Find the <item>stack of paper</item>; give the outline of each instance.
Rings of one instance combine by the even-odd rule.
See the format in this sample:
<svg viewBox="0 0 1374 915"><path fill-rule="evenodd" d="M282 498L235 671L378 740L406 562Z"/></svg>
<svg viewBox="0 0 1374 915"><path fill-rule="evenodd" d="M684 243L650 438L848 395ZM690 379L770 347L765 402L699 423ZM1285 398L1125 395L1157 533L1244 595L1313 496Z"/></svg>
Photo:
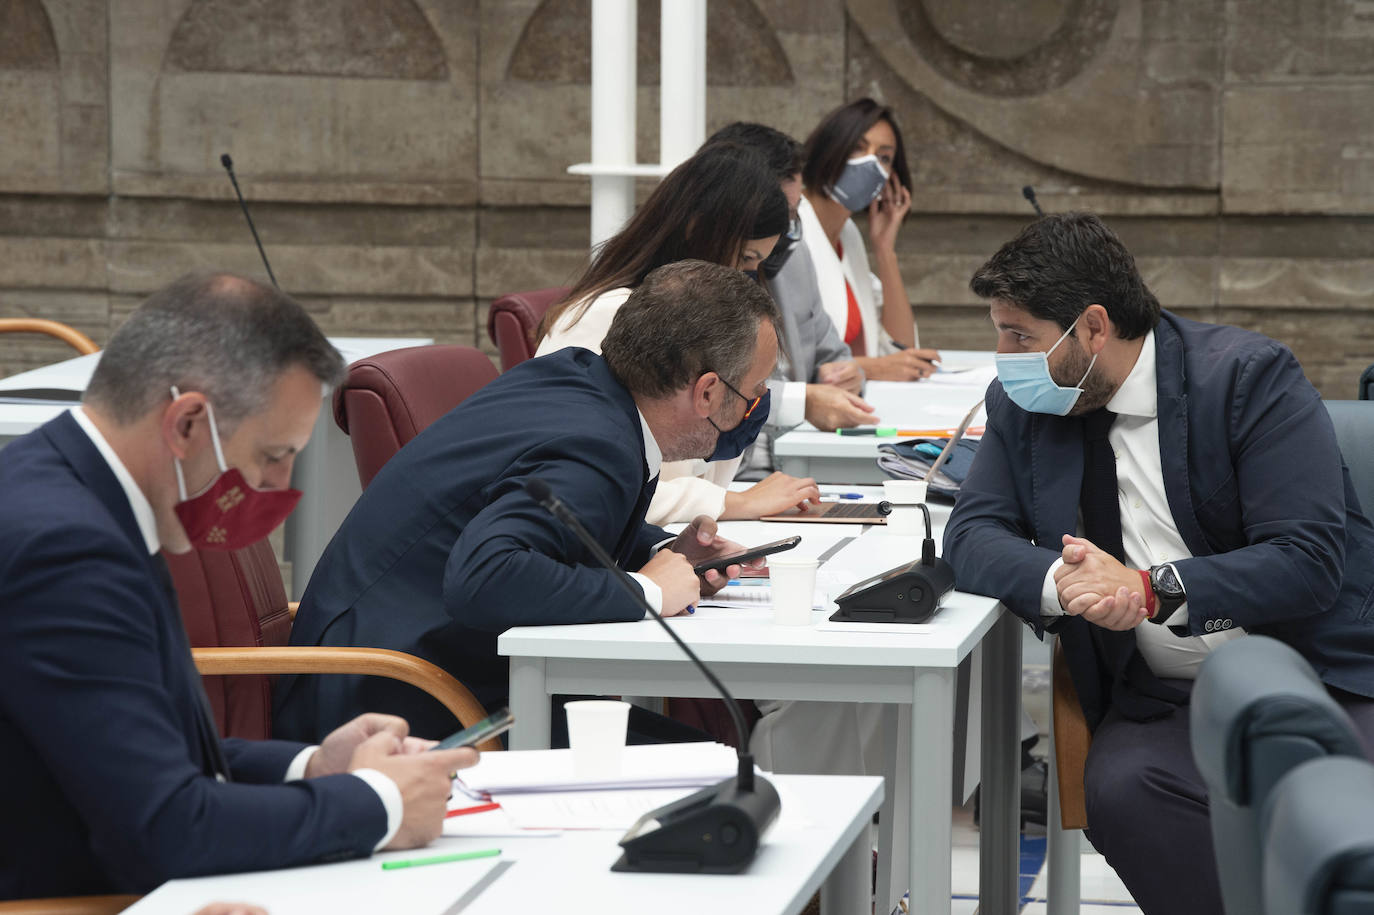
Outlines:
<svg viewBox="0 0 1374 915"><path fill-rule="evenodd" d="M623 757L623 772L612 778L580 776L574 771L572 750L534 751L511 751L483 754L478 765L462 771L454 785L475 798L505 793L527 793L606 789L700 787L731 777L737 770L737 757L733 749L722 744L702 742L627 747Z"/></svg>

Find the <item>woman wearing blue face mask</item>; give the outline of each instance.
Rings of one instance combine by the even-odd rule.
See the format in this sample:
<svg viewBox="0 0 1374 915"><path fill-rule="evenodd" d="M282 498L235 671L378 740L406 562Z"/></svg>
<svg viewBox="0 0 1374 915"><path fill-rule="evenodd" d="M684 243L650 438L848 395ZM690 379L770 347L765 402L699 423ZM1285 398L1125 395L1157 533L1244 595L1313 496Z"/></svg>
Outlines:
<svg viewBox="0 0 1374 915"><path fill-rule="evenodd" d="M604 243L565 300L552 306L544 316L536 357L573 345L597 351L618 309L650 271L665 264L688 259L705 260L755 275L789 224L788 204L776 178L758 152L733 143L710 144L670 173L618 234ZM814 481L776 473L742 493L726 490L739 467L738 453L754 439L771 406L766 398L740 425L721 429L720 453L733 455L727 460L666 462L646 519L654 525L691 520L702 513L722 520L758 518L819 497Z"/></svg>
<svg viewBox="0 0 1374 915"><path fill-rule="evenodd" d="M898 230L910 207L911 182L903 141L891 109L865 97L833 110L807 138L802 176L804 191L799 211L803 240L811 252L824 307L869 379L918 380L933 372L939 353L932 349L921 349L911 308L901 279L895 248ZM867 210L872 260L852 215Z"/></svg>

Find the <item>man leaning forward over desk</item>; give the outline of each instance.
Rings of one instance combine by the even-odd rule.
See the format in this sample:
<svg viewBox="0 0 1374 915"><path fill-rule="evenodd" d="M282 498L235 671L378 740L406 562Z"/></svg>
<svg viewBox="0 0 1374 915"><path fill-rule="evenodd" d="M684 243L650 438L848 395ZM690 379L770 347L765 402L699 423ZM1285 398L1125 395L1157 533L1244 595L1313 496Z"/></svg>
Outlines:
<svg viewBox="0 0 1374 915"><path fill-rule="evenodd" d="M1058 633L1093 739L1085 770L1088 835L1149 915L1222 912L1204 784L1191 758L1186 704L1199 665L1219 643L1255 632L1283 640L1304 655L1371 745L1374 744L1374 619L1374 529L1359 506L1326 409L1289 349L1275 341L1241 329L1188 321L1160 308L1119 239L1093 215L1072 213L1040 217L975 273L970 287L988 301L998 340L998 380L989 387L987 430L947 527L945 549L960 588L998 597L1037 630Z"/></svg>
<svg viewBox="0 0 1374 915"><path fill-rule="evenodd" d="M431 744L408 737L406 721L384 715L363 715L330 734L318 748L278 741L220 740L196 670L166 564L158 551L243 547L267 535L296 504L287 488L293 460L310 436L326 386L342 379L342 361L301 306L275 289L223 274L186 277L148 299L110 339L81 404L0 451L0 780L7 790L0 842L0 899L146 891L171 878L297 865L425 844L440 834L453 770L476 762L472 749L419 753Z"/></svg>

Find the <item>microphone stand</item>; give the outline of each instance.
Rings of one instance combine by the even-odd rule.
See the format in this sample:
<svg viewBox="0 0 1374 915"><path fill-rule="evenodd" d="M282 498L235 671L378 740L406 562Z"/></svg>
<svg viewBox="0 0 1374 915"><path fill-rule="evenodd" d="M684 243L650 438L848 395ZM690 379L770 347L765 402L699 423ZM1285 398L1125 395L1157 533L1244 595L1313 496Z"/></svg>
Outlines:
<svg viewBox="0 0 1374 915"><path fill-rule="evenodd" d="M245 201L242 195L234 172L232 158L226 153L221 155L220 160L228 174L260 255L272 283L275 287L280 288L271 268Z"/></svg>
<svg viewBox="0 0 1374 915"><path fill-rule="evenodd" d="M780 813L780 800L775 788L766 779L755 776L753 758L748 749L749 730L733 696L711 670L646 601L638 584L621 568L542 479L530 478L524 485L530 496L571 530L602 566L611 571L622 589L662 627L724 699L735 726L739 743L737 776L644 814L619 842L624 852L612 869L616 871L738 873L755 857L762 837Z"/></svg>

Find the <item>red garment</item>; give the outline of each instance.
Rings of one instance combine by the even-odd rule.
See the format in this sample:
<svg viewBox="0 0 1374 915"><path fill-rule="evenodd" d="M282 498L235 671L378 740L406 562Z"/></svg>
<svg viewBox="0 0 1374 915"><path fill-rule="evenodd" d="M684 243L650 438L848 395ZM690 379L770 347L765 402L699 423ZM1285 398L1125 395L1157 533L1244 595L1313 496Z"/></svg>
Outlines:
<svg viewBox="0 0 1374 915"><path fill-rule="evenodd" d="M856 356L866 355L866 349L864 339L863 317L852 288L846 277L845 286L848 302L846 325L844 332L844 342L850 346L852 354ZM835 247L838 256L843 260L843 246L837 239Z"/></svg>

